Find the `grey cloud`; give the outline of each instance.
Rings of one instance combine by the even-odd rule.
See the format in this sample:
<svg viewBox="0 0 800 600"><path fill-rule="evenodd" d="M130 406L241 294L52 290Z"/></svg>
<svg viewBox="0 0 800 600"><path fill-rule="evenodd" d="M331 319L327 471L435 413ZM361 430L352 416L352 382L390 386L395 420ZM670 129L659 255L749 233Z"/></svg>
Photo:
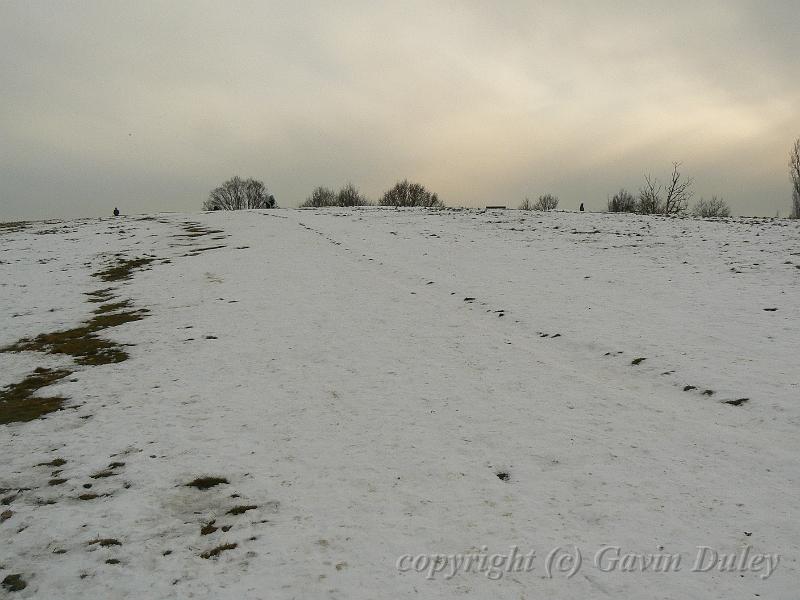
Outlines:
<svg viewBox="0 0 800 600"><path fill-rule="evenodd" d="M607 195L622 185L635 189L645 171L659 173L678 159L696 179L698 195L725 195L737 212L771 214L788 208L785 158L793 137L800 135L798 61L794 47L796 8L793 2L674 2L670 3L588 2L507 2L497 6L475 2L329 3L247 2L3 3L0 9L0 218L105 214L117 203L129 211L197 210L208 190L233 173L263 178L284 206L299 204L316 184L337 185L351 180L374 197L400 177L418 178L452 204L517 203L525 196L551 191L560 195L565 206L603 207Z"/></svg>

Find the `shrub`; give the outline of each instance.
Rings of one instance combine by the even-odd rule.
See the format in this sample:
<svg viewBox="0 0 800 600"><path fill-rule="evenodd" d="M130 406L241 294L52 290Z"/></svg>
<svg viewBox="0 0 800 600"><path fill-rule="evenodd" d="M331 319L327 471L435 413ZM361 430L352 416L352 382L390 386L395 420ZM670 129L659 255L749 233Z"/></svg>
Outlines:
<svg viewBox="0 0 800 600"><path fill-rule="evenodd" d="M526 197L524 201L520 204L519 209L519 210L523 210L528 211L533 210L533 204L530 200L530 199Z"/></svg>
<svg viewBox="0 0 800 600"><path fill-rule="evenodd" d="M636 200L632 194L622 187L613 197L608 200L608 212L636 212L637 208Z"/></svg>
<svg viewBox="0 0 800 600"><path fill-rule="evenodd" d="M534 210L543 211L547 211L556 209L558 205L559 199L555 196L551 194L546 194L540 196L532 208Z"/></svg>
<svg viewBox="0 0 800 600"><path fill-rule="evenodd" d="M378 204L384 206L407 207L420 207L441 208L444 206L435 193L432 193L419 183L415 183L405 180L398 183L384 194Z"/></svg>
<svg viewBox="0 0 800 600"><path fill-rule="evenodd" d="M266 209L277 207L275 199L269 192L263 182L251 178L245 179L235 176L210 192L208 199L204 202L203 209L211 211L220 210Z"/></svg>
<svg viewBox="0 0 800 600"><path fill-rule="evenodd" d="M299 206L302 208L313 207L317 208L324 207L339 207L360 206L369 205L370 203L368 199L362 195L352 183L349 183L337 192L329 188L326 188L322 186L315 188L311 195Z"/></svg>
<svg viewBox="0 0 800 600"><path fill-rule="evenodd" d="M704 218L717 217L729 217L731 213L730 209L724 199L713 196L711 200L706 200L702 198L697 202L693 208L692 213L696 216Z"/></svg>
<svg viewBox="0 0 800 600"><path fill-rule="evenodd" d="M336 199L337 206L343 207L360 206L365 206L370 204L369 200L359 192L357 188L351 183L349 183L338 192Z"/></svg>
<svg viewBox="0 0 800 600"><path fill-rule="evenodd" d="M331 189L320 186L320 187L315 188L311 195L299 207L329 207L337 205L337 194Z"/></svg>

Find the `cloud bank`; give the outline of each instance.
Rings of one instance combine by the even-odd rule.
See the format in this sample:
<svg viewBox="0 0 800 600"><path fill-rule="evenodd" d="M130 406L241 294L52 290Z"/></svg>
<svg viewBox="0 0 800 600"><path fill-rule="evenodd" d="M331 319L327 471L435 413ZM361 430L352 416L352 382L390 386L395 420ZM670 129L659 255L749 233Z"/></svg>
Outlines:
<svg viewBox="0 0 800 600"><path fill-rule="evenodd" d="M375 199L399 178L419 180L452 205L517 204L525 197L555 192L566 209L584 202L589 209L604 209L606 198L621 186L637 190L645 172L665 176L676 159L696 181L696 195L724 195L736 213L773 215L788 210L790 196L786 160L791 143L800 133L800 60L796 48L797 7L792 0L761 3L732 0L724 2L505 2L496 6L475 2L272 2L2 3L0 16L0 219L108 214L116 204L126 212L199 209L209 190L233 174L263 178L282 206L298 205L316 185L338 186L350 180Z"/></svg>

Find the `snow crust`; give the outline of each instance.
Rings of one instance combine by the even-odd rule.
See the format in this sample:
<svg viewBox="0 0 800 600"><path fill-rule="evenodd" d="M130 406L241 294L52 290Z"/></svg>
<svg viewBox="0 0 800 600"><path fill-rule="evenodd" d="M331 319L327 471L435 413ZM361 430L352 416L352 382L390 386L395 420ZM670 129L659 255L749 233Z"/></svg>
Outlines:
<svg viewBox="0 0 800 600"><path fill-rule="evenodd" d="M18 382L38 366L74 368L73 375L37 393L68 397L65 409L33 422L0 425L0 487L13 515L0 525L0 578L20 572L28 587L5 595L16 598L753 598L794 598L800 581L800 460L800 223L773 219L706 220L566 212L289 209L34 223L24 230L0 234L0 348L28 336L79 326L97 308L84 293L111 286L117 299L150 311L145 319L105 330L100 335L126 345L130 360L116 364L77 367L67 355L0 353L0 387ZM537 552L533 570L491 579L479 572L435 577L396 568L400 555L426 553L507 552L511 545ZM588 563L603 544L638 553L662 551L687 554L687 566L678 573L602 572ZM775 573L689 572L689 558L702 545L733 554L744 548L782 555ZM91 276L117 255L157 258L126 281L106 284ZM575 576L546 575L543 562L551 548L578 545L586 563ZM199 476L222 476L230 482L201 491L184 485ZM181 238L191 224L223 232ZM226 543L238 545L208 560L200 554ZM124 462L111 477L91 478L113 462ZM220 529L202 536L201 526L211 523ZM240 514L227 514L235 506L256 506ZM35 466L60 457L62 467ZM48 486L54 471L65 483ZM90 543L113 538L119 545ZM78 500L88 490L100 497Z"/></svg>

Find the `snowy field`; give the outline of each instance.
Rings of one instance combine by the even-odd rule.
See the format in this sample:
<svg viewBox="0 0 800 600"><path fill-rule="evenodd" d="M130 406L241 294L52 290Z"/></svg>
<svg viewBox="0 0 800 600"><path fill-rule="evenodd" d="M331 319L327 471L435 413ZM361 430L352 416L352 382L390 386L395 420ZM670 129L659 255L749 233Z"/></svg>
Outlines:
<svg viewBox="0 0 800 600"><path fill-rule="evenodd" d="M800 223L784 220L734 219L711 221L606 214L332 209L179 214L35 223L0 230L0 388L28 381L37 368L55 379L34 396L63 398L61 409L34 420L0 424L0 598L569 598L798 598L800 579ZM76 345L108 340L110 363L86 354L54 353L53 332L78 331L93 327ZM531 556L526 569L482 570L479 557L513 552ZM681 556L677 569L659 573L645 558L653 554ZM474 562L453 572L459 556L436 563L435 555L472 555ZM616 549L634 556L624 569L612 560ZM129 315L118 324L97 320L97 315ZM701 546L707 546L700 569L692 569ZM725 555L735 555L735 563L711 564Z"/></svg>

